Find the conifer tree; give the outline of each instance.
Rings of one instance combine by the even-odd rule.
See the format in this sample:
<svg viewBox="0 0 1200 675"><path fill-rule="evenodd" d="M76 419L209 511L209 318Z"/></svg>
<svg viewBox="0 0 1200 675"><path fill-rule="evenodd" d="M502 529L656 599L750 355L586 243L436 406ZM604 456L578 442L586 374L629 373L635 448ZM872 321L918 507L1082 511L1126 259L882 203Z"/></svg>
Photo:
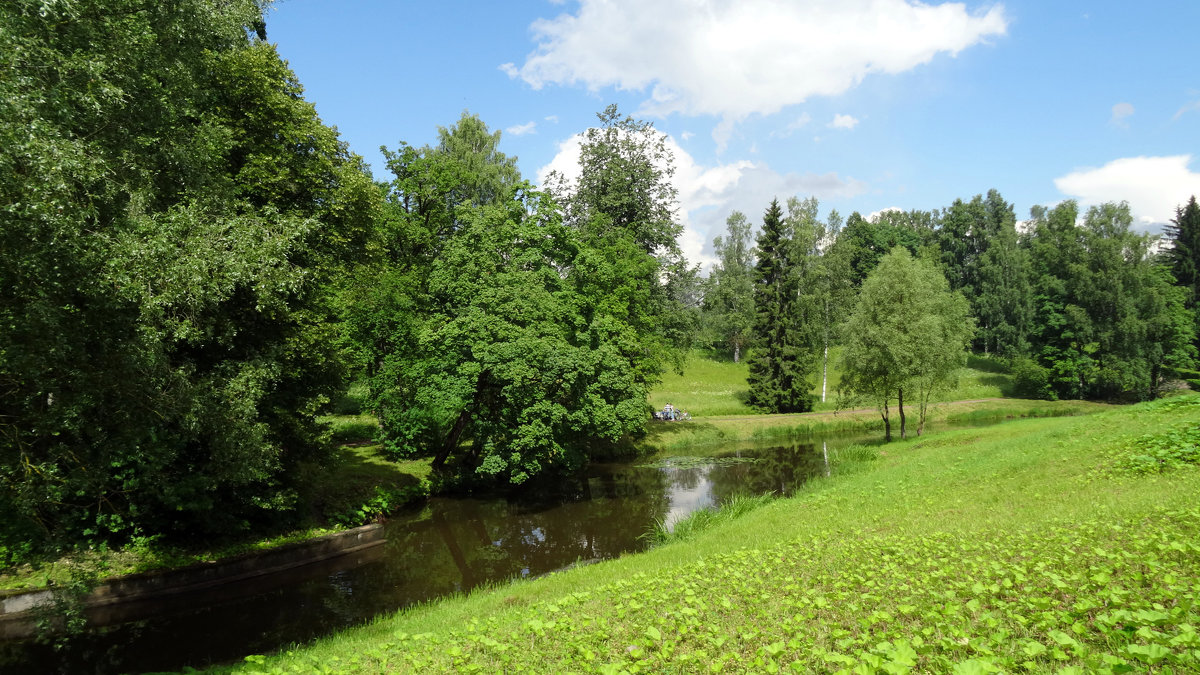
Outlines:
<svg viewBox="0 0 1200 675"><path fill-rule="evenodd" d="M1177 284L1187 290L1186 307L1191 310L1195 309L1197 299L1200 295L1200 207L1194 194L1185 206L1177 208L1176 216L1166 228L1166 236L1171 245L1165 254Z"/></svg>
<svg viewBox="0 0 1200 675"><path fill-rule="evenodd" d="M758 251L754 285L755 315L754 337L757 347L749 359L750 404L765 410L778 413L807 411L813 408L804 366L805 355L795 321L796 306L799 289L791 224L785 218L777 200L773 200L764 215L762 231L757 239Z"/></svg>

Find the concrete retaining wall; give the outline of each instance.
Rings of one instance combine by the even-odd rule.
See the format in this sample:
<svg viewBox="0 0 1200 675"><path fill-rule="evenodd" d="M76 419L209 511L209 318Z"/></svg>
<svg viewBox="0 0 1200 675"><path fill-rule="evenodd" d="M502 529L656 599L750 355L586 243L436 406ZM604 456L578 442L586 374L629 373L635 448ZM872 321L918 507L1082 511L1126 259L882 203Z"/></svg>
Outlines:
<svg viewBox="0 0 1200 675"><path fill-rule="evenodd" d="M84 610L91 626L102 626L147 617L174 604L201 605L220 599L259 592L269 587L281 585L309 575L306 567L336 559L346 567L354 567L379 557L384 542L382 525L373 524L263 551L250 553L223 560L196 564L181 568L132 575L110 579L95 588L83 599ZM52 604L52 591L45 589L30 591L0 591L0 639L19 639L33 635L38 608Z"/></svg>

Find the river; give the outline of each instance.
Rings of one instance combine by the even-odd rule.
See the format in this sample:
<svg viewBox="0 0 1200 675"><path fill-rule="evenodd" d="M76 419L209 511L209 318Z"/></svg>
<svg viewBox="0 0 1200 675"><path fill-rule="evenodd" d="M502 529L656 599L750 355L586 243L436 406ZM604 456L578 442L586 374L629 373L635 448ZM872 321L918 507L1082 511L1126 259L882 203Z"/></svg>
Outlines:
<svg viewBox="0 0 1200 675"><path fill-rule="evenodd" d="M0 673L105 673L177 670L239 660L247 654L264 653L309 640L407 606L503 580L541 575L575 564L599 561L647 548L643 535L659 520L669 525L699 509L716 506L735 494L789 494L812 477L828 472L825 451L864 439L842 435L786 445L732 446L708 458L672 458L623 464L594 464L572 479L506 496L431 499L422 508L396 515L385 524L387 543L368 551L305 567L278 578L260 579L234 593L209 594L176 602L154 618L101 629L74 638L63 648L27 643L0 644Z"/></svg>

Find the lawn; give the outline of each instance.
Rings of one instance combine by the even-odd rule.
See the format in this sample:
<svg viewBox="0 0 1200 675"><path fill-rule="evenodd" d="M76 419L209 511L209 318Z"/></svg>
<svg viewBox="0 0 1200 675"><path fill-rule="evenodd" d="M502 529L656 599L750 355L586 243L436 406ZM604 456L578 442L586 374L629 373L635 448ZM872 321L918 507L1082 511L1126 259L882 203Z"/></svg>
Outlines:
<svg viewBox="0 0 1200 675"><path fill-rule="evenodd" d="M1200 609L1194 604L1200 587L1200 471L1200 395L1185 396L1078 417L1030 419L984 428L944 432L868 450L847 451L830 478L819 480L793 498L777 500L653 551L417 607L277 656L253 656L233 670L241 672L311 672L314 668L340 672L935 672L972 673L1194 672L1200 668Z"/></svg>
<svg viewBox="0 0 1200 675"><path fill-rule="evenodd" d="M683 365L682 372L666 372L662 382L650 393L649 402L656 410L668 403L697 417L740 415L752 414L756 412L748 403L748 365L744 359L738 364L709 352L697 350L692 353ZM973 355L958 373L953 386L936 394L933 401L971 400L1004 396L1012 381L995 360ZM818 398L815 410L820 411L833 411L839 408L837 387L841 379L841 371L837 368L840 349L834 348L830 353L829 373L825 402L820 402L821 386L818 378L811 392ZM854 408L865 407L861 402L840 402L840 408Z"/></svg>

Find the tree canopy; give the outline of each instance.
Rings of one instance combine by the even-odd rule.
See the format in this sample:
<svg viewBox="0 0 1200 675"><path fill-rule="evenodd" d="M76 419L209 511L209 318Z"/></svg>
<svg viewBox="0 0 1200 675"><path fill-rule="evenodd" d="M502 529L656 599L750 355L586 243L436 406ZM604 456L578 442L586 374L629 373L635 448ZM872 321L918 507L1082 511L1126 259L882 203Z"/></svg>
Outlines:
<svg viewBox="0 0 1200 675"><path fill-rule="evenodd" d="M302 88L271 45L252 35L262 16L256 2L86 0L50 4L19 0L0 11L0 46L7 64L0 78L0 197L5 204L0 240L0 454L1 538L26 542L101 539L138 533L231 532L290 508L289 466L323 448L314 414L341 383L326 282L361 249L379 200L364 167L302 98Z"/></svg>
<svg viewBox="0 0 1200 675"><path fill-rule="evenodd" d="M914 257L903 247L897 247L880 261L879 265L864 281L860 295L843 331L845 342L842 360L841 391L847 395L864 398L878 405L885 424L885 437L891 439L890 401L897 401L901 424L901 437L906 436L906 420L903 406L905 394L918 399L920 412L918 435L923 427L926 405L932 392L949 382L966 358L966 350L973 333L974 321L969 315L967 302L959 293L950 291L947 280L930 262Z"/></svg>

